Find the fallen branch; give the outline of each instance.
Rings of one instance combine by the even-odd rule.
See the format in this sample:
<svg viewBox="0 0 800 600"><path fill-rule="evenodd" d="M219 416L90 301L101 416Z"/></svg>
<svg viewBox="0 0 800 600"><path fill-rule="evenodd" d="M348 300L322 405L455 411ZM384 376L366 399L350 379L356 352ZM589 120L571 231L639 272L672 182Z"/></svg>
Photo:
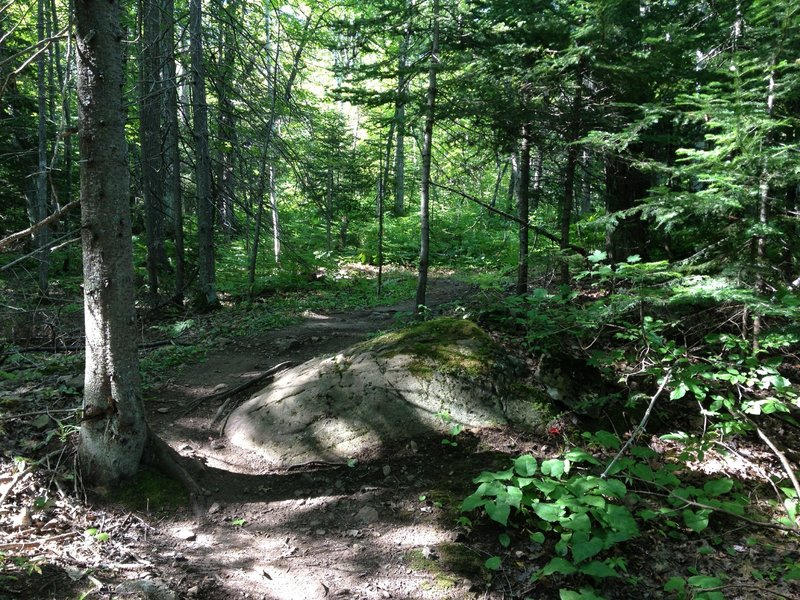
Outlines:
<svg viewBox="0 0 800 600"><path fill-rule="evenodd" d="M0 241L0 250L20 239L24 238L34 233L40 229L59 219L66 212L79 204L80 200L74 200L44 219L32 225L28 228L10 235Z"/></svg>
<svg viewBox="0 0 800 600"><path fill-rule="evenodd" d="M72 537L82 535L78 532L69 532L67 533L61 534L38 540L25 542L18 542L14 543L0 544L0 551L21 550L30 549L49 542L60 541Z"/></svg>
<svg viewBox="0 0 800 600"><path fill-rule="evenodd" d="M637 490L638 494L648 495L662 497L671 497L679 500L686 505L708 510L726 515L754 526L782 531L798 535L798 529L785 526L778 523L774 523L756 520L723 508L710 505L688 499L676 494L666 486L656 483L656 482L633 477L634 480L640 481L649 485L653 485L665 491L665 493L652 492L645 490Z"/></svg>
<svg viewBox="0 0 800 600"><path fill-rule="evenodd" d="M736 416L748 422L756 431L759 437L772 451L779 460L782 466L784 471L792 484L797 498L800 498L800 484L792 466L785 454L777 446L751 418L740 411L736 411ZM794 525L798 525L797 520Z"/></svg>
<svg viewBox="0 0 800 600"><path fill-rule="evenodd" d="M671 368L666 373L657 391L652 397L648 407L642 419L629 438L619 451L614 457L601 475L601 479L606 479L610 471L613 466L642 432L643 432L654 406L656 401L663 391L671 378Z"/></svg>
<svg viewBox="0 0 800 600"><path fill-rule="evenodd" d="M517 223L560 245L561 241L559 237L542 228L530 224L514 215L507 213L492 206L472 196L461 191L442 184L431 181L431 185L456 194L506 219ZM569 243L568 248L574 251L584 257L588 256L588 252L583 248Z"/></svg>
<svg viewBox="0 0 800 600"><path fill-rule="evenodd" d="M205 396L194 400L190 404L180 415L180 417L186 416L202 404L206 402L228 399L242 391L273 376L278 372L292 365L291 360L277 364L263 373L234 388Z"/></svg>
<svg viewBox="0 0 800 600"><path fill-rule="evenodd" d="M7 498L16 485L27 475L32 472L45 461L59 454L63 454L66 448L62 448L49 453L29 465L24 469L13 476L11 481L6 488L0 497L0 508L4 504Z"/></svg>

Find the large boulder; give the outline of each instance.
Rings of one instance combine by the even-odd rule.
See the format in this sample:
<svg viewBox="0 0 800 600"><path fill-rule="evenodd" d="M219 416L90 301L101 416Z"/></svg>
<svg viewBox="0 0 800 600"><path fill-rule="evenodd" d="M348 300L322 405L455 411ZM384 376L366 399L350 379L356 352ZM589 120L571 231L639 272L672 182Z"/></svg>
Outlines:
<svg viewBox="0 0 800 600"><path fill-rule="evenodd" d="M472 321L446 318L422 323L356 345L337 355L314 359L289 370L236 409L226 423L224 435L236 445L257 451L277 466L288 466L315 460L339 461L367 453L379 452L388 445L435 433L446 434L455 423L474 429L514 424L530 428L539 426L552 417L547 403L524 387L513 384L518 369L493 340Z"/></svg>

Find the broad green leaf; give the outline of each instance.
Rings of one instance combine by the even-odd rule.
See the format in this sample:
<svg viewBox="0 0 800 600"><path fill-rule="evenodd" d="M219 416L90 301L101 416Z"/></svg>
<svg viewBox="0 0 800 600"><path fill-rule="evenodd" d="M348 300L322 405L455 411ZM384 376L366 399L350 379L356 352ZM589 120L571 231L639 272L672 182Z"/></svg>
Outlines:
<svg viewBox="0 0 800 600"><path fill-rule="evenodd" d="M580 572L589 576L598 578L617 577L618 573L610 566L604 562L598 561L593 561L580 567Z"/></svg>
<svg viewBox="0 0 800 600"><path fill-rule="evenodd" d="M536 459L530 455L523 455L514 460L514 469L518 475L525 477L529 477L533 475L537 472L537 467L538 465Z"/></svg>
<svg viewBox="0 0 800 600"><path fill-rule="evenodd" d="M598 250L594 250L591 254L587 256L587 260L595 264L602 261L607 259L608 254L604 251Z"/></svg>
<svg viewBox="0 0 800 600"><path fill-rule="evenodd" d="M708 527L710 510L702 509L695 512L690 509L684 509L682 514L685 525L694 531L699 533Z"/></svg>
<svg viewBox="0 0 800 600"><path fill-rule="evenodd" d="M599 482L598 491L603 494L608 496L612 496L620 499L625 497L627 493L627 489L623 482L616 479L606 479Z"/></svg>
<svg viewBox="0 0 800 600"><path fill-rule="evenodd" d="M491 501L486 503L484 507L488 516L493 520L505 526L507 524L511 506L508 503L499 501Z"/></svg>
<svg viewBox="0 0 800 600"><path fill-rule="evenodd" d="M581 449L576 448L567 452L564 456L573 462L587 462L594 465L600 465L599 461L590 454Z"/></svg>
<svg viewBox="0 0 800 600"><path fill-rule="evenodd" d="M604 430L600 430L595 433L594 436L601 445L608 449L618 450L620 447L620 441L618 437L612 433Z"/></svg>
<svg viewBox="0 0 800 600"><path fill-rule="evenodd" d="M530 534L530 540L535 543L539 544L543 544L545 540L545 536L544 533L540 532L534 532Z"/></svg>
<svg viewBox="0 0 800 600"><path fill-rule="evenodd" d="M732 489L734 484L733 480L725 478L726 479L721 479L711 480L705 483L704 488L705 493L711 496L718 496L727 493Z"/></svg>
<svg viewBox="0 0 800 600"><path fill-rule="evenodd" d="M680 592L684 590L686 585L686 581L681 577L673 576L666 582L663 588L665 592Z"/></svg>
<svg viewBox="0 0 800 600"><path fill-rule="evenodd" d="M606 600L601 596L596 595L593 590L587 588L583 588L579 591L564 589L559 590L560 600Z"/></svg>
<svg viewBox="0 0 800 600"><path fill-rule="evenodd" d="M559 573L565 575L569 575L574 573L578 570L572 563L560 557L554 557L541 569L541 575L546 576L555 573Z"/></svg>
<svg viewBox="0 0 800 600"><path fill-rule="evenodd" d="M542 462L541 467L541 472L545 475L549 475L557 479L561 478L565 471L565 461L558 459L550 459Z"/></svg>
<svg viewBox="0 0 800 600"><path fill-rule="evenodd" d="M503 533L498 536L499 543L505 548L508 548L511 542L510 536L507 534Z"/></svg>
<svg viewBox="0 0 800 600"><path fill-rule="evenodd" d="M606 507L603 517L611 529L625 533L631 536L636 536L639 532L637 523L627 508L619 505L609 504Z"/></svg>
<svg viewBox="0 0 800 600"><path fill-rule="evenodd" d="M583 513L584 514L573 514L559 521L564 528L574 531L585 531L587 532L591 530L591 520L587 514Z"/></svg>
<svg viewBox="0 0 800 600"><path fill-rule="evenodd" d="M500 557L496 556L493 556L486 560L484 564L487 569L492 570L497 570L501 567L502 561Z"/></svg>
<svg viewBox="0 0 800 600"><path fill-rule="evenodd" d="M505 495L502 496L503 499L511 506L518 509L523 498L523 494L521 490L517 487L513 486L506 486ZM500 500L501 496L498 496L498 500Z"/></svg>
<svg viewBox="0 0 800 600"><path fill-rule="evenodd" d="M509 469L505 471L493 472L483 472L472 481L475 483L486 483L493 482L499 480L510 480L513 476L513 469Z"/></svg>
<svg viewBox="0 0 800 600"><path fill-rule="evenodd" d="M555 522L559 520L563 514L564 511L563 507L557 506L553 504L538 502L531 507L537 516L544 521L549 522Z"/></svg>
<svg viewBox="0 0 800 600"><path fill-rule="evenodd" d="M721 586L723 582L720 578L702 575L697 575L688 578L688 584L694 587L705 589L713 588Z"/></svg>
<svg viewBox="0 0 800 600"><path fill-rule="evenodd" d="M576 564L581 562L596 555L604 549L604 540L596 536L585 542L579 543L573 543L572 552L573 559Z"/></svg>
<svg viewBox="0 0 800 600"><path fill-rule="evenodd" d="M481 495L477 493L475 493L465 498L462 503L461 510L463 512L468 512L486 504L487 500Z"/></svg>
<svg viewBox="0 0 800 600"><path fill-rule="evenodd" d="M550 496L550 495L555 489L559 487L559 484L554 481L541 479L543 480L534 480L533 485L541 492L546 496Z"/></svg>

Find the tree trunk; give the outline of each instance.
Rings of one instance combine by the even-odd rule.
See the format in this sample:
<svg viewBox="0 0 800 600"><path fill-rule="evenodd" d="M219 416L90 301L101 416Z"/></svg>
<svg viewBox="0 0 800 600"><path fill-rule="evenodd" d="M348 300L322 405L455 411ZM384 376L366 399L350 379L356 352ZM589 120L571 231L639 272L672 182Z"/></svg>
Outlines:
<svg viewBox="0 0 800 600"><path fill-rule="evenodd" d="M518 198L517 202L519 225L518 237L519 241L516 290L517 295L526 295L528 287L528 263L529 241L529 200L530 178L530 127L527 123L522 129L522 136L520 148Z"/></svg>
<svg viewBox="0 0 800 600"><path fill-rule="evenodd" d="M47 218L48 208L47 134L46 129L47 109L46 100L48 96L46 92L46 53L41 51L37 60L38 116L38 155L36 185L36 197L33 224ZM39 248L38 257L38 288L41 295L47 295L49 280L49 258L50 228L46 226L39 229L35 235L35 244ZM38 0L37 37L40 44L45 40L45 13L44 0Z"/></svg>
<svg viewBox="0 0 800 600"><path fill-rule="evenodd" d="M175 52L175 15L174 0L162 0L162 11L164 22L164 46L165 50L164 69L164 77L165 122L166 128L164 135L165 157L165 205L171 207L173 231L175 246L175 302L182 305L185 291L185 262L184 233L179 144L179 112Z"/></svg>
<svg viewBox="0 0 800 600"><path fill-rule="evenodd" d="M617 212L633 208L640 200L646 196L650 186L649 177L623 158L615 156L608 156L605 161L606 209L608 215L613 215ZM607 227L606 236L606 251L610 263L624 262L629 255L638 254L643 258L647 259L646 224L639 215L618 218Z"/></svg>
<svg viewBox="0 0 800 600"><path fill-rule="evenodd" d="M159 291L159 278L167 263L164 239L163 176L161 148L161 129L160 116L161 96L160 73L160 8L158 0L142 0L141 33L140 90L140 126L139 131L141 154L141 171L145 218L148 281L149 293L154 303Z"/></svg>
<svg viewBox="0 0 800 600"><path fill-rule="evenodd" d="M577 66L575 93L573 99L568 136L569 144L567 148L566 167L562 200L560 210L561 228L560 226L561 239L560 248L562 253L561 268L561 278L562 284L567 285L570 279L569 267L566 253L570 246L570 228L575 195L575 177L577 166L579 148L576 144L582 134L581 122L583 106L583 89L584 81L585 57L581 56Z"/></svg>
<svg viewBox="0 0 800 600"><path fill-rule="evenodd" d="M543 149L541 145L537 145L534 159L533 160L532 187L531 208L534 212L538 209L541 198L543 171Z"/></svg>
<svg viewBox="0 0 800 600"><path fill-rule="evenodd" d="M273 241L273 253L274 261L276 266L280 264L281 250L281 229L276 186L276 171L275 167L272 163L269 167L269 191Z"/></svg>
<svg viewBox="0 0 800 600"><path fill-rule="evenodd" d="M143 404L141 400L135 325L131 219L129 201L129 175L124 125L122 51L123 30L120 26L120 4L118 0L79 0L74 4L77 35L78 108L80 121L82 246L83 250L86 358L83 415L77 454L85 481L107 484L136 474L147 439L147 428Z"/></svg>
<svg viewBox="0 0 800 600"><path fill-rule="evenodd" d="M235 168L234 164L236 141L236 127L234 107L230 97L230 90L233 74L233 54L235 47L230 19L236 19L237 2L227 2L227 9L220 6L220 10L227 10L229 15L221 25L225 31L220 35L218 51L218 78L216 88L218 92L218 141L219 151L217 155L217 205L219 213L221 229L226 239L230 240L235 228L234 215L235 182L234 178Z"/></svg>
<svg viewBox="0 0 800 600"><path fill-rule="evenodd" d="M192 70L192 101L193 123L196 158L197 209L198 227L198 269L200 293L199 302L202 309L217 308L218 302L215 280L215 258L214 251L213 210L211 188L211 168L208 141L208 122L203 55L201 0L190 0L190 51Z"/></svg>
<svg viewBox="0 0 800 600"><path fill-rule="evenodd" d="M429 77L427 93L426 116L423 135L420 210L420 254L419 269L414 311L415 317L419 319L423 317L426 304L426 292L429 266L430 244L430 194L433 129L435 116L436 86L436 78L439 61L439 0L433 0L432 29L432 35Z"/></svg>
<svg viewBox="0 0 800 600"><path fill-rule="evenodd" d="M411 34L411 28L410 23L406 23L404 35L400 45L398 59L398 77L396 93L395 116L396 137L395 158L395 197L394 212L396 216L402 216L405 211L405 176L404 172L405 160L405 108L407 57Z"/></svg>

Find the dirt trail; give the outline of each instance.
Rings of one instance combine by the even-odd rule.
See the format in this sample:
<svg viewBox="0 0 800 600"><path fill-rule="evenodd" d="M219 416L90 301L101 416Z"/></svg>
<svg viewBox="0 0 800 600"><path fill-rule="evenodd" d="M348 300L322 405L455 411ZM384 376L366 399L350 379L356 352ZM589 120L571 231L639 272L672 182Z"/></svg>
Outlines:
<svg viewBox="0 0 800 600"><path fill-rule="evenodd" d="M184 370L149 404L153 428L183 455L205 465L196 478L209 493L205 501L212 508L204 520L170 519L149 535L144 550L167 581L178 582L180 596L214 599L261 598L268 600L295 600L325 598L373 599L382 598L436 599L484 596L483 557L460 542L463 535L455 525L457 507L476 471L488 467L495 455L477 450L478 440L465 434L457 447L442 445L440 439L421 440L349 467L338 465L309 465L298 470L269 471L256 455L230 445L209 427L219 403L204 403L186 417L177 417L184 405L225 385L233 387L283 361L301 362L317 355L337 352L375 332L390 328L397 313L410 313L414 305L407 303L359 312L311 314L299 325L227 342L224 348L211 352L202 363ZM434 312L446 304L475 292L463 283L433 280L428 301Z"/></svg>

